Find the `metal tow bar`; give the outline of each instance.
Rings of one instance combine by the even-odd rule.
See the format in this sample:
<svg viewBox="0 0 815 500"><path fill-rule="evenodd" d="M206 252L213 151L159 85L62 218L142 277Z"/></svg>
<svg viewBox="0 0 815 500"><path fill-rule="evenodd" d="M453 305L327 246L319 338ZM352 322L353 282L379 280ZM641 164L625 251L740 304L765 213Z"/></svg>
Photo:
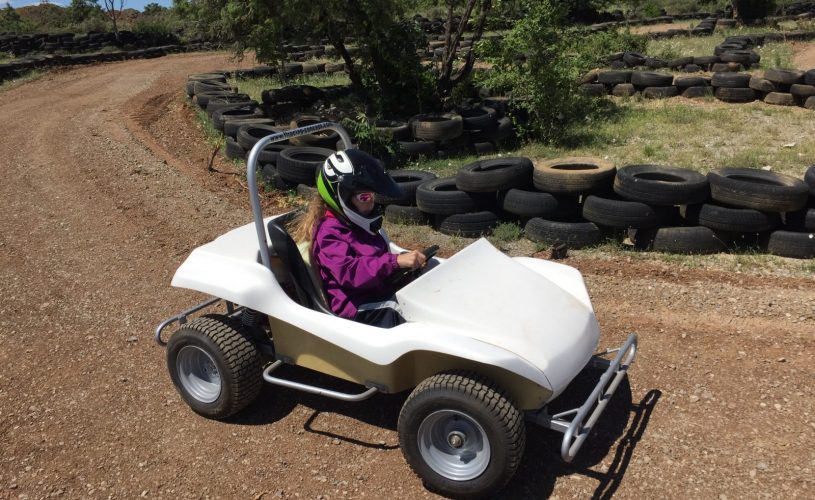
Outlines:
<svg viewBox="0 0 815 500"><path fill-rule="evenodd" d="M561 457L566 462L571 462L574 458L591 432L628 370L636 355L637 345L637 334L630 334L622 346L616 350L617 354L613 361L603 359L593 358L590 363L594 366L607 366L587 400L579 407L553 415L549 415L546 409L528 415L528 419L542 426L564 433L561 448ZM564 418L571 415L575 415L570 421Z"/></svg>

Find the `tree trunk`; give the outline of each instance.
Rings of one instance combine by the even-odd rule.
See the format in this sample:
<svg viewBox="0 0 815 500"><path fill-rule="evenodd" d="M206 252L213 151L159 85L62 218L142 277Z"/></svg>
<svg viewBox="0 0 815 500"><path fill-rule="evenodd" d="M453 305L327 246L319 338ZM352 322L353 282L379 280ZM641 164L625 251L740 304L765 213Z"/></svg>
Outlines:
<svg viewBox="0 0 815 500"><path fill-rule="evenodd" d="M455 58L460 40L474 10L477 0L468 0L460 25L453 36L451 32L453 13L452 0L449 5L447 24L445 36L445 47L440 76L437 85L437 90L440 99L447 96L457 84L465 80L472 70L475 60L472 46L463 66L454 77L453 74ZM480 11L474 29L472 42L474 46L482 37L487 15L492 7L492 0L481 0L479 7Z"/></svg>

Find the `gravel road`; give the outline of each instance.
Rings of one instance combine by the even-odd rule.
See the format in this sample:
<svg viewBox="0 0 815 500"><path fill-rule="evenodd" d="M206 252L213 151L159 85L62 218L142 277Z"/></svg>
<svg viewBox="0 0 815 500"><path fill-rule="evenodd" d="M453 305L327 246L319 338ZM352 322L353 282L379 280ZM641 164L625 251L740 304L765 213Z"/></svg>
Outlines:
<svg viewBox="0 0 815 500"><path fill-rule="evenodd" d="M203 297L168 286L173 272L192 248L251 218L244 188L225 162L216 160L214 174L205 169L211 151L195 128L182 91L186 74L233 66L223 54L183 54L154 59L72 68L1 92L0 186L0 363L0 498L83 497L252 498L431 497L409 470L400 453L394 426L404 395L379 396L356 406L266 386L259 401L228 422L207 421L191 412L177 396L166 373L163 350L151 341L153 327ZM558 434L531 428L523 466L504 494L505 498L577 497L664 498L810 498L815 485L815 278L736 274L727 271L679 270L666 263L632 262L623 257L569 259L584 273L603 331L603 345L618 344L631 330L640 333L640 356L596 435L575 464L565 465L557 459ZM270 208L286 200L269 199Z"/></svg>

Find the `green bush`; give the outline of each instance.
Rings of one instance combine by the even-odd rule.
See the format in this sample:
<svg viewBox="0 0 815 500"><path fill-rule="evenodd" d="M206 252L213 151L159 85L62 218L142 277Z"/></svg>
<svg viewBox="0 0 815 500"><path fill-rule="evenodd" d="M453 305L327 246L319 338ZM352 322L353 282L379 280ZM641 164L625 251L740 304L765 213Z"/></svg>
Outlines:
<svg viewBox="0 0 815 500"><path fill-rule="evenodd" d="M776 9L776 4L775 0L733 0L733 5L739 19L748 24L759 19L762 19L773 14Z"/></svg>
<svg viewBox="0 0 815 500"><path fill-rule="evenodd" d="M583 122L596 108L598 101L585 98L578 93L577 81L582 73L601 64L601 59L609 53L626 50L643 51L646 41L627 32L606 32L594 34L581 27L568 26L566 22L567 8L557 0L527 0L524 4L528 12L501 41L490 40L483 43L482 50L494 67L493 71L485 74L481 83L492 89L508 93L512 98L512 107L518 111L516 115L526 119L517 121L516 128L522 138L557 143L568 137L572 126Z"/></svg>
<svg viewBox="0 0 815 500"><path fill-rule="evenodd" d="M23 19L17 11L7 2L6 5L0 12L0 32L8 32L25 33L35 31L36 27L30 21Z"/></svg>
<svg viewBox="0 0 815 500"><path fill-rule="evenodd" d="M349 118L342 119L342 125L350 130L358 148L369 153L383 161L388 169L400 166L406 155L399 154L399 148L398 144L391 136L382 132L366 117L364 113L359 113L355 119Z"/></svg>

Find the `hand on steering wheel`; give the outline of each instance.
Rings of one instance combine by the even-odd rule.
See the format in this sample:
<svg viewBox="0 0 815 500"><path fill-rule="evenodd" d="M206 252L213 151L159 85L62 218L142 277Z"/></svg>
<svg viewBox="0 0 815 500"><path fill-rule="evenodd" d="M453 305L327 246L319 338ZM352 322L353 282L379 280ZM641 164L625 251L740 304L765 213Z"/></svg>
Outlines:
<svg viewBox="0 0 815 500"><path fill-rule="evenodd" d="M394 286L398 286L403 280L409 276L416 275L422 270L424 264L432 258L436 254L439 249L439 245L433 245L420 252L424 257L424 263L416 267L408 267L399 269L391 276L390 283Z"/></svg>

